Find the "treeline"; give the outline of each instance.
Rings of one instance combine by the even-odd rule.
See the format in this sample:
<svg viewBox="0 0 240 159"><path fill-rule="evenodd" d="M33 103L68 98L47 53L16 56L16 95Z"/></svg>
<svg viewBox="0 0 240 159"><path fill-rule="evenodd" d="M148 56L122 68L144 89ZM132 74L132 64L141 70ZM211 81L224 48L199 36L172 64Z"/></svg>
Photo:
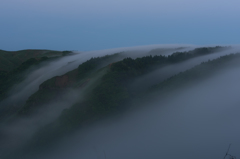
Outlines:
<svg viewBox="0 0 240 159"><path fill-rule="evenodd" d="M240 67L240 53L235 53L237 54L231 54L219 57L219 58L211 60L209 60L206 62L202 62L201 64L194 67L185 71L186 72L181 72L158 84L151 87L149 91L171 91L180 88L198 81L200 82L205 79L210 77L218 73L223 70L238 67Z"/></svg>
<svg viewBox="0 0 240 159"><path fill-rule="evenodd" d="M105 66L105 65L109 64L110 60L111 61L118 56L119 56L120 53L116 53L112 55L106 55L102 57L93 57L85 62L84 62L78 66L77 71L78 69L78 73L77 78L80 79L81 79L90 74L94 71L95 71L100 68Z"/></svg>
<svg viewBox="0 0 240 159"><path fill-rule="evenodd" d="M158 55L152 56L147 56L139 58L134 59L130 58L126 58L121 61L114 63L110 66L110 71L102 77L101 82L93 91L91 96L87 103L92 109L96 114L108 114L114 111L123 110L125 105L129 100L134 98L135 94L128 88L128 84L134 79L142 75L150 72L154 70L168 65L185 61L192 58L213 53L219 51L224 48L218 46L211 48L198 48L188 52L177 52L171 55L167 56Z"/></svg>
<svg viewBox="0 0 240 159"><path fill-rule="evenodd" d="M132 70L134 69L139 71L143 73L147 71L147 72L152 70L149 70L149 68L154 68L154 66L164 66L170 64L181 62L196 57L206 55L220 51L229 48L227 47L223 47L218 46L214 47L209 47L197 48L191 51L185 52L177 52L172 54L168 56L158 55L152 56L152 55L134 59L130 58L127 58L123 60L113 64L111 68L112 71L123 71Z"/></svg>
<svg viewBox="0 0 240 159"><path fill-rule="evenodd" d="M134 79L157 68L163 67L167 65L175 63L182 62L191 58L212 53L218 51L222 47L216 47L212 48L199 48L189 52L175 53L166 57L161 55L157 56L147 56L140 58L133 59L131 58L126 58L123 60L108 65L109 70L101 79L99 83L92 91L89 95L84 102L77 103L69 109L65 109L60 118L60 123L63 123L63 127L67 125L68 128L73 128L85 121L92 120L97 120L102 117L116 113L120 111L126 110L126 104L129 100L133 99L135 95L131 91L128 87L128 83ZM79 75L83 75L95 68L100 58L92 58L78 67Z"/></svg>
<svg viewBox="0 0 240 159"><path fill-rule="evenodd" d="M161 56L163 55L155 56L147 56L139 58L134 59L130 58L126 58L118 62L113 63L108 65L109 70L101 79L97 86L91 92L84 102L78 103L68 109L64 110L64 112L60 118L68 127L75 126L88 119L93 118L97 119L103 116L126 109L124 106L129 100L134 98L135 94L134 95L128 87L128 83L134 79L157 68L163 67L167 65L184 61L195 57L212 53L219 51L223 47L214 47L212 48L199 48L192 51L179 53L179 52L173 54L168 56ZM78 77L84 77L89 71L91 72L100 62L103 58L93 58L78 66ZM108 56L104 57L108 59Z"/></svg>

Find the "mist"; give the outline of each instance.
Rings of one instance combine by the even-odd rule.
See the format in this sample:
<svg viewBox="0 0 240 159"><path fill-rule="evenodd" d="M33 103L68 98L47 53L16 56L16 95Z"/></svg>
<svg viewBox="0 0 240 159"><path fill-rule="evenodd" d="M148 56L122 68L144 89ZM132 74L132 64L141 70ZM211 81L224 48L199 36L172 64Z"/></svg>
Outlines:
<svg viewBox="0 0 240 159"><path fill-rule="evenodd" d="M206 80L188 87L180 90L176 90L163 98L156 93L143 100L141 104L132 106L139 108L118 116L103 120L79 130L57 142L51 150L26 156L26 158L46 159L57 158L62 159L67 158L108 159L120 159L124 158L128 159L137 158L141 159L150 158L219 158L224 157L229 144L232 143L230 153L235 156L240 156L238 149L240 145L238 122L240 118L237 113L240 109L238 106L240 102L238 95L240 92L239 77L240 68L230 69L226 69ZM109 63L118 61L128 57L135 58L150 55L170 55L177 51L188 51L198 47L191 45L153 45L129 48L121 48L87 52L75 52L75 54L41 65L42 67L33 69L25 78L23 82L13 87L9 94L9 98L1 102L0 106L4 106L12 103L19 103L19 109L23 105L30 96L39 89L39 85L48 79L56 76L60 76L78 67L79 65L92 57L98 57L118 53L120 54ZM77 90L66 90L64 98L60 98L44 106L28 118L20 118L9 125L2 124L0 128L2 139L0 146L2 151L12 151L16 150L27 142L35 132L45 125L52 122L58 118L63 110L84 98L84 89ZM131 84L132 88L142 91L147 89L151 85L156 84L180 72L182 72L205 61L211 60L227 54L239 52L240 48L237 45L227 50L220 51L209 55L201 56L176 64L167 66L156 70L137 79ZM165 50L158 53L152 51L154 49Z"/></svg>
<svg viewBox="0 0 240 159"><path fill-rule="evenodd" d="M8 106L14 105L20 109L25 103L28 98L39 89L40 84L49 79L55 76L60 76L72 70L77 68L80 64L88 60L93 57L100 57L105 55L109 55L117 53L120 53L120 55L112 59L107 63L100 65L103 67L108 64L117 61L124 59L122 58L130 57L134 58L148 55L149 51L155 48L164 48L165 51L160 52L165 53L171 54L177 50L190 50L194 48L193 46L187 45L178 49L179 45L152 45L150 46L144 46L128 48L121 48L105 50L86 52L74 52L74 54L60 58L50 62L45 62L36 67L30 69L25 72L26 77L22 82L16 85L10 90L8 94L8 98L0 102L1 109ZM12 121L10 122L0 122L1 138L2 141L0 145L1 149L0 153L9 150L11 151L17 149L22 145L26 144L31 138L33 134L45 125L50 123L57 119L61 114L64 109L68 108L75 103L83 100L79 98L79 93L84 99L84 92L87 88L82 89L72 90L68 89L64 91L63 95L50 103L42 105L40 109L32 113L32 115L28 117L21 118L13 116L8 116L6 121ZM95 79L87 85L89 86L93 85Z"/></svg>
<svg viewBox="0 0 240 159"><path fill-rule="evenodd" d="M155 48L163 48L167 51L163 52L170 54L174 52L180 46L184 48L178 50L188 51L196 47L189 45L150 45L148 46L144 46L124 48L120 48L96 51L80 52L74 51L75 54L62 58L56 60L45 64L44 66L35 69L28 73L28 74L25 78L25 80L15 86L9 91L8 98L1 102L0 105L8 105L12 103L12 102L17 103L20 107L28 99L31 94L35 93L38 89L40 84L49 79L55 76L59 76L64 74L72 70L77 68L80 64L88 60L93 57L100 57L105 55L109 55L117 53L122 54L112 61L113 62L118 61L124 59L122 58L130 57L134 58L148 55L149 51Z"/></svg>
<svg viewBox="0 0 240 159"><path fill-rule="evenodd" d="M142 108L125 114L120 117L113 118L98 123L78 132L60 141L53 151L43 154L38 154L33 158L42 159L46 159L57 158L61 159L68 158L76 159L80 158L97 159L120 159L124 158L128 159L137 158L142 159L149 158L153 159L164 158L223 158L230 143L232 144L229 153L235 156L240 156L239 150L240 144L239 133L240 135L239 122L240 118L238 114L240 110L239 106L240 102L239 96L240 90L239 80L240 76L239 74L240 68L234 69L226 69L208 79L195 84L190 87L172 92L167 98L162 98L156 95L152 98L145 101Z"/></svg>
<svg viewBox="0 0 240 159"><path fill-rule="evenodd" d="M174 75L180 73L178 72L183 72L193 67L209 60L212 60L222 56L227 55L230 53L236 53L240 52L240 48L238 47L231 47L233 48L224 49L215 53L210 54L193 58L190 59L180 63L174 64L169 65L162 68L157 69L141 77L137 78L134 82L130 83L130 87L134 90L143 91L150 87L151 85L159 83L169 78ZM170 55L168 52L166 55Z"/></svg>

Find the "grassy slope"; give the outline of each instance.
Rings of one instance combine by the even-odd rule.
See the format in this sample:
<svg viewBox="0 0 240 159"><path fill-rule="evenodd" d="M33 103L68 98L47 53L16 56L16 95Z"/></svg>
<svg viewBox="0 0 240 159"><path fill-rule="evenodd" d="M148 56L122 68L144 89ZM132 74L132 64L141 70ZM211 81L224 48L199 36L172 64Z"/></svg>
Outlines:
<svg viewBox="0 0 240 159"><path fill-rule="evenodd" d="M68 51L61 51L43 50L28 50L12 51L8 51L0 50L0 71L10 71L16 68L22 64L24 62L31 58L39 59L42 57L52 57L61 56L67 53L71 53Z"/></svg>
<svg viewBox="0 0 240 159"><path fill-rule="evenodd" d="M24 50L13 52L9 52L1 50L0 51L0 102L5 96L5 95L10 88L15 84L21 81L22 81L24 71L35 65L37 65L42 62L45 61L53 59L54 57L58 57L63 56L71 52L67 51L60 52L60 51L39 50Z"/></svg>
<svg viewBox="0 0 240 159"><path fill-rule="evenodd" d="M16 67L9 71L1 71L0 69L0 101L6 98L7 97L7 93L11 88L14 85L21 82L24 78L26 71L31 67L39 65L41 62L48 61L64 56L72 52L66 51L61 52L57 51L37 50L25 50L14 52L13 51L14 57L9 57L7 56L12 56L10 51L8 52L0 50L0 57L3 57L3 51L5 55L5 57L9 60L6 61L14 62L14 60L21 64L18 64L14 63ZM1 108L0 115L0 119L2 119L9 114L13 114L18 110L14 109L14 106L13 106L9 106L7 107ZM18 59L26 60L24 62L20 63L21 60ZM32 57L35 56L34 58L29 58ZM0 58L0 62L1 60L3 58Z"/></svg>

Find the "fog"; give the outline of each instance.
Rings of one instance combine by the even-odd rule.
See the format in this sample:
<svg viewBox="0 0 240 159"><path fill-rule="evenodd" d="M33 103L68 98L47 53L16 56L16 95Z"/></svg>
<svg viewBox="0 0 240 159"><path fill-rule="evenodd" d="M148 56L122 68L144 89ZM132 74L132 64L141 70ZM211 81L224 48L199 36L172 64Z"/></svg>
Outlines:
<svg viewBox="0 0 240 159"><path fill-rule="evenodd" d="M151 98L143 99L142 105L134 106L139 108L110 119L103 120L78 131L60 140L51 150L37 154L33 154L24 158L49 159L55 158L62 159L69 158L73 159L77 158L96 159L130 159L135 158L142 159L149 158L153 159L162 158L219 158L224 157L229 144L233 143L229 153L235 156L239 156L240 139L238 135L240 131L238 124L240 117L238 116L240 100L238 96L240 93L239 75L240 68L230 69L226 69L206 80L186 88L172 92L167 96L162 97L154 93ZM121 52L120 55L110 61L111 62L117 61L127 57L136 58L151 54L154 55L158 52L149 52L153 49L164 49L160 54L169 55L177 51L188 51L198 47L190 45L152 45L129 48L122 48L96 51L86 52L79 52L45 64L41 68L36 68L25 77L24 81L13 87L9 94L10 97L1 103L0 106L5 106L12 103L19 103L19 109L29 97L29 96L38 90L40 84L52 77L62 75L78 67L79 65L92 57L97 57ZM67 90L64 96L40 109L33 115L27 118L21 118L14 122L8 125L0 125L0 158L2 153L6 151L12 152L25 144L39 128L55 120L61 113L63 109L67 108L84 97L84 91L88 88L76 90ZM156 70L135 80L131 85L135 89L142 91L151 85L156 84L168 78L173 75L191 68L199 63L231 53L235 53L240 51L239 46L235 46L230 49L207 55L198 57L176 64L167 66Z"/></svg>
<svg viewBox="0 0 240 159"><path fill-rule="evenodd" d="M236 47L231 48L214 53L206 55L193 58L190 59L176 64L172 64L155 70L147 74L136 79L134 82L130 83L130 87L134 90L136 91L137 90L142 91L148 88L152 85L157 84L169 78L174 75L180 73L178 72L183 72L203 62L204 62L218 58L218 57L226 55L230 53L236 53L240 52L240 48L236 46Z"/></svg>
<svg viewBox="0 0 240 159"><path fill-rule="evenodd" d="M61 58L52 62L46 63L42 67L35 69L29 73L25 78L25 80L15 86L10 90L8 95L9 97L0 103L0 107L3 107L5 105L11 105L9 104L15 105L22 106L29 97L38 90L40 84L49 79L55 76L59 76L64 74L72 70L77 68L80 64L88 60L93 57L100 57L105 55L109 55L121 52L121 56L119 56L112 60L112 62L120 60L124 58L129 57L135 58L147 55L150 50L157 48L163 48L167 51L164 52L170 54L175 52L176 48L183 47L177 50L187 51L195 48L197 46L189 45L150 45L148 46L144 46L124 48L120 48L96 51L80 52L74 51L75 54Z"/></svg>
<svg viewBox="0 0 240 159"><path fill-rule="evenodd" d="M3 139L1 135L0 152L3 150L10 149L19 148L19 146L24 145L32 136L38 129L55 120L61 113L63 109L68 108L72 105L77 101L81 101L84 96L85 95L82 95L84 90L74 90L68 89L61 97L47 104L40 106L43 108L40 108L32 112L30 116L24 117L17 117L16 120L11 121L1 125L0 130L1 134L5 137Z"/></svg>
<svg viewBox="0 0 240 159"><path fill-rule="evenodd" d="M157 96L149 100L143 105L145 108L132 112L126 114L120 117L109 120L103 121L83 130L81 130L59 142L57 147L49 153L45 154L39 154L33 158L42 159L49 159L56 158L61 159L68 158L77 159L81 158L94 159L130 159L135 158L142 159L149 158L153 159L164 158L194 158L198 159L207 158L223 158L227 150L229 144L232 143L229 153L234 156L240 156L240 140L239 136L240 132L239 123L240 117L238 113L240 110L239 106L240 102L239 96L240 92L239 75L240 68L234 69L227 69L216 75L208 79L190 87L172 92L168 98L163 98Z"/></svg>
<svg viewBox="0 0 240 159"><path fill-rule="evenodd" d="M56 60L50 62L46 62L42 63L39 67L34 67L24 73L26 76L24 80L20 83L16 85L10 90L8 94L8 98L0 102L0 107L3 111L5 107L13 106L21 108L25 103L28 98L39 89L39 85L45 81L55 76L59 76L64 74L72 70L77 68L80 64L93 57L101 57L101 56L114 54L120 52L120 56L110 59L113 61L107 61L109 62L104 64L107 65L112 62L121 60L126 57L130 57L134 58L143 56L148 55L149 51L155 48L162 48L165 50L161 52L169 54L175 52L177 47L177 50L190 50L196 47L188 45L184 46L174 45L153 45L149 46L143 46L128 48L121 48L105 50L86 52L74 52L74 54L60 58ZM0 146L1 150L0 153L8 150L13 151L11 150L17 149L26 143L39 128L54 121L61 114L62 110L68 108L75 103L81 101L78 94L82 94L82 98L84 98L84 92L87 88L76 90L66 90L61 97L57 98L53 102L40 106L43 107L35 112L33 112L31 116L26 118L21 118L13 116L7 116L7 121L14 119L14 122L0 123L0 137L1 141ZM98 79L93 79L88 86L92 84Z"/></svg>

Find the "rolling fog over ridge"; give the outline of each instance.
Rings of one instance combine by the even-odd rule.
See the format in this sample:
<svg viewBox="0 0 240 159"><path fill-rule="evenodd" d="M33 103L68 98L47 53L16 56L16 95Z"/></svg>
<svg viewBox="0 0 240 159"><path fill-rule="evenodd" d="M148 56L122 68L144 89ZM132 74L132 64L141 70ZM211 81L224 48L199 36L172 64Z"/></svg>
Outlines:
<svg viewBox="0 0 240 159"><path fill-rule="evenodd" d="M106 154L107 158L121 159L122 158L141 158L139 159L150 158L154 159L161 158L221 158L225 155L227 146L232 142L232 146L229 153L239 157L239 149L240 143L239 136L240 130L238 126L239 116L238 116L240 100L239 99L239 85L234 85L238 82L240 69L238 68L214 77L207 81L202 82L201 84L177 92L172 96L162 101L156 99L151 101L152 108L147 108L126 115L120 119L100 123L100 124L90 128L81 133L81 131L70 137L66 138L60 146L56 149L54 153L46 156L42 156L39 158L63 158L70 157L74 159L79 157L83 158L104 159ZM225 86L226 80L229 84ZM233 90L236 93L232 94Z"/></svg>
<svg viewBox="0 0 240 159"><path fill-rule="evenodd" d="M11 89L9 96L9 100L7 99L6 103L9 101L16 100L20 101L25 102L26 100L30 95L38 90L39 85L48 79L53 77L62 75L69 71L70 71L76 68L82 63L88 60L93 57L100 57L105 55L109 55L117 53L122 52L121 56L112 62L120 60L127 57L131 57L135 58L143 56L148 55L148 52L155 48L162 48L166 49L166 51L162 53L166 53L170 54L177 51L174 50L178 48L183 51L187 51L196 48L196 46L186 45L171 45L167 46L161 45L153 45L148 46L145 46L126 48L121 48L105 50L96 51L82 52L73 52L77 54L75 54L71 56L65 57L67 58L62 58L53 62L49 63L44 66L40 68L35 70L28 75L27 75L25 80L21 83L16 86L15 85L12 91ZM179 47L184 47L182 48Z"/></svg>
<svg viewBox="0 0 240 159"><path fill-rule="evenodd" d="M96 51L82 52L73 52L77 54L64 58L62 58L53 62L49 63L42 67L33 71L33 72L29 74L25 77L26 79L16 86L12 87L14 89L9 91L10 101L16 98L19 101L25 102L28 97L37 90L40 84L46 80L55 76L59 76L65 74L65 73L74 69L80 64L93 57L100 57L105 55L109 55L121 52L121 56L113 61L117 61L127 57L135 58L145 56L147 56L149 51L153 49L163 48L165 50L160 52L166 56L178 51L188 51L198 47L199 46L193 45L150 45L148 46L144 46L125 48L121 48L105 50ZM230 50L225 52L221 52L215 56L211 57L204 59L198 61L202 62L205 60L212 59L215 57L221 56L230 53L228 52L234 53L240 51L240 46L235 46ZM159 52L157 50L157 55ZM154 53L152 54L150 55L155 55Z"/></svg>
<svg viewBox="0 0 240 159"><path fill-rule="evenodd" d="M239 131L237 127L238 116L235 112L239 111L238 105L240 104L238 96L240 90L238 86L239 72L239 66L235 68L227 68L212 77L193 86L174 91L166 98L145 99L147 104L143 104L143 108L115 117L109 119L101 120L87 128L80 129L71 137L65 137L58 141L58 146L55 145L50 152L31 154L29 158L88 158L92 159L105 158L167 158L209 158L216 158L223 157L229 143L233 144L230 153L236 156L240 156L237 150L240 146L240 142L238 137ZM134 59L138 57L148 56L152 49L162 48L158 46L151 46L128 49L106 50L101 51L83 52L60 59L49 63L29 73L23 82L16 86L10 92L10 97L2 103L7 103L13 100L25 102L29 96L38 90L40 84L49 79L55 76L60 76L76 68L82 63L88 60L92 57L98 57L118 53L120 55L111 59L108 63L104 63L101 67L107 66L114 62L120 61L125 58L130 57ZM225 55L240 52L239 46L235 46L230 48L213 53L199 56L182 61L178 63L173 63L137 77L132 84L132 88L142 87L138 90L144 90L155 84L160 83L170 77L209 60L213 60ZM54 113L54 107L62 104L61 100L49 104L56 105L48 109L43 108L42 111L53 111L50 115L55 115L54 121L59 116L64 108L69 108L79 98L78 93L73 90L66 98L72 102L66 102L65 106L60 106L58 111ZM189 51L200 47L194 46L176 46L168 48L166 52L160 50L158 55L162 54L166 56L176 52L180 52ZM15 132L8 134L21 137L21 133L28 135L26 131L16 130L25 124L20 122L12 125ZM25 128L30 130L30 134L26 138L27 141L38 128L32 132L31 128L37 121L32 117L23 119L31 123ZM25 136L22 141L13 149L25 144ZM53 119L47 119L45 124L53 122ZM37 117L36 120L42 120ZM4 131L4 125L1 129ZM11 149L10 143L8 148Z"/></svg>
<svg viewBox="0 0 240 159"><path fill-rule="evenodd" d="M199 1L185 0L169 0L165 1L149 0L138 1L134 0L90 0L60 0L43 0L39 1L23 0L2 0L0 4L0 106L0 159L132 159L160 159L165 158L196 159L235 159L240 157L239 117L240 91L240 52L239 29L240 1L206 0Z"/></svg>

